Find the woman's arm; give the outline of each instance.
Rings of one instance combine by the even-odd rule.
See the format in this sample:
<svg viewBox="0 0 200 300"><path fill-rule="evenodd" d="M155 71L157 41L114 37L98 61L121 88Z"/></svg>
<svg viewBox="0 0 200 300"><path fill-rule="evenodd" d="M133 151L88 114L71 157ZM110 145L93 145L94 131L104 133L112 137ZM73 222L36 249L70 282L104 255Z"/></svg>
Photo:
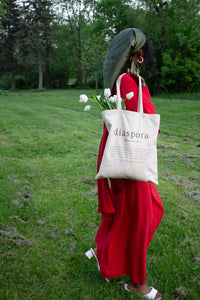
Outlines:
<svg viewBox="0 0 200 300"><path fill-rule="evenodd" d="M128 68L127 70L127 74L133 78L139 87L139 73L135 71L133 71ZM141 77L142 87L142 89L144 89L146 85L145 81L143 77Z"/></svg>

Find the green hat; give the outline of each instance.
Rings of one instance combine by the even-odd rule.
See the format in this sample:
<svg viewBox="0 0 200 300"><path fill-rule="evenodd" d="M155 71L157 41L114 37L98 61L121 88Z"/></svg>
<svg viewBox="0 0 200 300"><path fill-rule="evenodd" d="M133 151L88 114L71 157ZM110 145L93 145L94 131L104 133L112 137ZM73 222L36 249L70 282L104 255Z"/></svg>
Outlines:
<svg viewBox="0 0 200 300"><path fill-rule="evenodd" d="M122 72L127 63L132 55L143 47L146 41L146 36L139 30L135 28L130 28L122 31L113 39L108 48L105 59L103 72L104 78L104 88L108 88L112 89L117 78Z"/></svg>

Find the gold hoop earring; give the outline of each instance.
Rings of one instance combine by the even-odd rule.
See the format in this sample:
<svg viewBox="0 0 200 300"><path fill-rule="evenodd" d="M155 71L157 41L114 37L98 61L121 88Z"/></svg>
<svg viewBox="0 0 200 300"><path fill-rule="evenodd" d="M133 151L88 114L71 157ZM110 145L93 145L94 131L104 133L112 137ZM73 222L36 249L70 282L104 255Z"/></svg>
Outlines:
<svg viewBox="0 0 200 300"><path fill-rule="evenodd" d="M141 56L140 56L137 61L140 65L141 64L144 62L144 58Z"/></svg>

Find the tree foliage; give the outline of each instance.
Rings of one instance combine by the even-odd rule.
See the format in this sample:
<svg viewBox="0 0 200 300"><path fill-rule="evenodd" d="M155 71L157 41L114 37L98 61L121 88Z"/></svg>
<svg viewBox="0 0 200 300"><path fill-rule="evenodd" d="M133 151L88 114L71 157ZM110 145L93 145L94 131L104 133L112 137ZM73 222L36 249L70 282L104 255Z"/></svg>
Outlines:
<svg viewBox="0 0 200 300"><path fill-rule="evenodd" d="M50 57L53 47L52 29L51 22L53 21L54 15L51 9L52 5L52 2L48 0L34 0L30 1L23 0L23 26L27 29L23 37L24 44L29 47L29 55L26 57L31 56L32 61L36 62L38 66L38 89L43 89L43 79L44 67L46 72L46 85L49 86L50 66ZM23 54L23 49L21 51Z"/></svg>
<svg viewBox="0 0 200 300"><path fill-rule="evenodd" d="M12 89L15 89L15 76L18 70L17 57L18 57L17 40L17 34L19 30L20 27L19 23L20 19L20 13L19 11L15 0L11 1L7 0L5 0L1 2L2 5L4 10L4 14L1 19L3 30L0 35L0 55L1 73L6 73L6 72L10 73L12 78L12 82L11 85Z"/></svg>
<svg viewBox="0 0 200 300"><path fill-rule="evenodd" d="M139 1L127 0L65 0L61 1L53 0L8 1L2 0L0 8L1 17L0 22L0 59L1 63L0 75L12 74L12 88L15 88L15 78L18 78L17 83L23 85L23 77L26 86L35 87L39 81L38 88L47 87L53 87L58 80L61 87L67 87L68 81L73 79L75 84L81 87L93 86L97 89L102 86L102 72L105 53L110 40L118 33L125 28L134 27L141 29L151 40L153 47L153 52L157 73L151 80L147 80L152 91L159 92L198 91L200 86L200 5L199 0L145 0Z"/></svg>

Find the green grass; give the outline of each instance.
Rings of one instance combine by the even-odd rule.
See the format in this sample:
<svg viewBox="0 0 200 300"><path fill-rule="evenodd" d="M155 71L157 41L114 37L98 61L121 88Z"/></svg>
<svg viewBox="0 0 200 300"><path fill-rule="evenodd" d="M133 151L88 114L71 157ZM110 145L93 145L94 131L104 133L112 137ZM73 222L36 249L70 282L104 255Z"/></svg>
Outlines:
<svg viewBox="0 0 200 300"><path fill-rule="evenodd" d="M88 113L83 112L83 104L78 103L79 94L86 92L88 94L93 91L73 90L48 91L0 92L0 124L1 128L0 155L0 299L35 299L40 300L89 299L141 299L135 293L127 294L119 283L129 279L125 276L114 279L108 284L99 276L94 261L85 260L84 252L94 245L94 238L101 218L97 211L97 200L95 176L98 148L102 131L102 119L97 109L93 109ZM199 186L200 156L199 152L200 120L199 116L200 106L200 99L189 100L189 95L183 99L175 99L153 98L157 110L161 115L161 131L158 142L159 172L159 190L165 210L163 219L148 250L147 263L147 283L159 289L163 294L165 300L179 299L174 289L184 287L188 295L183 299L198 300L200 287L200 238L199 234L200 216L200 197Z"/></svg>

